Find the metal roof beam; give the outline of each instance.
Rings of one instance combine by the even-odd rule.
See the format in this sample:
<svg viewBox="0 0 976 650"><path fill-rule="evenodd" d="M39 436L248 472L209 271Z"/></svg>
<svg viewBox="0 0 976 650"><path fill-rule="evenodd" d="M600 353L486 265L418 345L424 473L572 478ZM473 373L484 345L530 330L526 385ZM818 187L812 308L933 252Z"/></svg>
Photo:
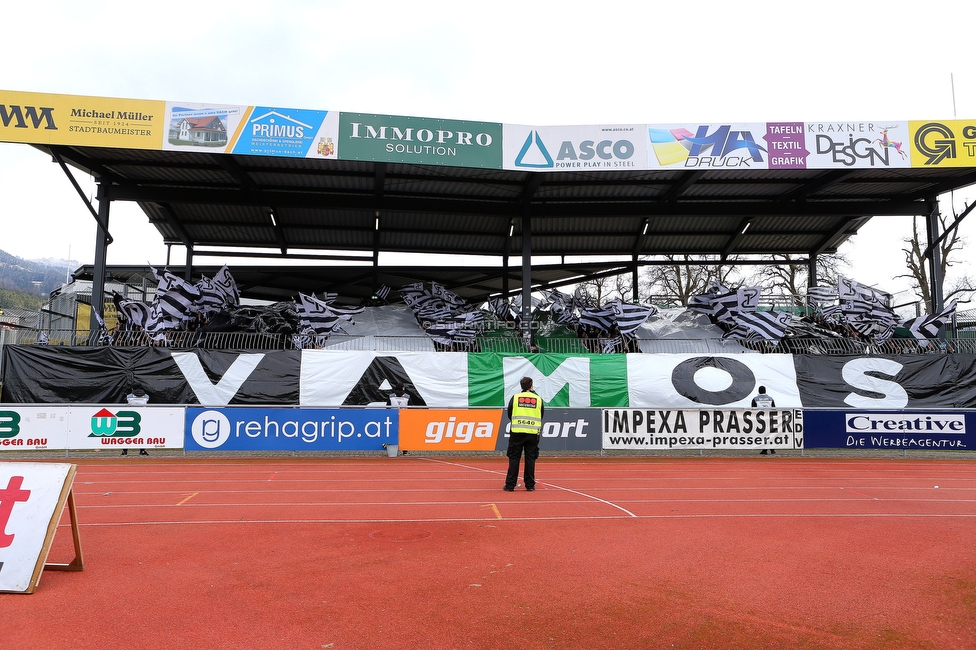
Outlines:
<svg viewBox="0 0 976 650"><path fill-rule="evenodd" d="M492 215L521 217L523 206L518 203L490 200L399 197L365 195L348 193L251 191L150 188L112 185L107 188L110 200L121 200L178 204L182 203L212 205L274 205L281 207L407 212ZM824 215L829 216L857 214L914 216L926 214L927 201L833 201L780 203L771 201L689 201L667 204L651 201L616 200L612 201L588 201L584 203L558 203L550 201L533 205L533 217L682 216L757 215L808 216Z"/></svg>

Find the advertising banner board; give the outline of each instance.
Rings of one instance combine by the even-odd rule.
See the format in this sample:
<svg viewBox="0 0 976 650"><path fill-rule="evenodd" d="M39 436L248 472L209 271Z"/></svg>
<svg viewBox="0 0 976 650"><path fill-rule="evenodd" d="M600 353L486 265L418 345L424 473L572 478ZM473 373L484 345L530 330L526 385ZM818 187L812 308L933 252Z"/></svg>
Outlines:
<svg viewBox="0 0 976 650"><path fill-rule="evenodd" d="M106 450L128 448L182 449L184 445L184 418L186 409L182 407L110 405L74 406L68 409L67 428L67 449Z"/></svg>
<svg viewBox="0 0 976 650"><path fill-rule="evenodd" d="M498 123L475 122L426 118L341 112L339 122L339 150L341 159L348 160L370 161L501 169L502 161L502 125Z"/></svg>
<svg viewBox="0 0 976 650"><path fill-rule="evenodd" d="M280 408L266 407L262 408L188 408L186 418L185 449L189 451L358 451L382 450L384 444L398 444L398 411L391 408L335 409Z"/></svg>
<svg viewBox="0 0 976 650"><path fill-rule="evenodd" d="M183 449L183 437L185 408L177 406L131 406L114 404L104 405L95 404L68 406L7 405L0 412L0 451L59 450L115 450L127 448Z"/></svg>
<svg viewBox="0 0 976 650"><path fill-rule="evenodd" d="M0 592L32 593L39 579L75 474L76 466L68 464L0 462Z"/></svg>
<svg viewBox="0 0 976 650"><path fill-rule="evenodd" d="M442 451L486 451L496 449L496 444L500 431L502 413L501 409L406 409L400 411L400 449L411 451L437 450Z"/></svg>
<svg viewBox="0 0 976 650"><path fill-rule="evenodd" d="M558 451L573 450L585 450L596 451L601 449L602 441L602 411L598 409L584 409L554 408L546 407L541 432L540 449L543 453L548 450ZM496 449L502 451L507 449L510 432L510 422L503 413L501 435L497 438Z"/></svg>
<svg viewBox="0 0 976 650"><path fill-rule="evenodd" d="M804 418L801 409L773 409L652 410L648 409L604 409L603 414L603 449L660 450L689 449L799 449L804 447Z"/></svg>
<svg viewBox="0 0 976 650"><path fill-rule="evenodd" d="M62 450L67 448L67 423L69 408L64 406L9 405L4 405L0 413L0 451Z"/></svg>
<svg viewBox="0 0 976 650"><path fill-rule="evenodd" d="M851 409L847 410L805 410L806 433L805 448L878 449L897 449L934 451L971 450L976 448L976 413L959 411L866 411Z"/></svg>
<svg viewBox="0 0 976 650"><path fill-rule="evenodd" d="M163 141L165 103L161 101L34 93L11 91L0 91L0 141L41 144L159 150Z"/></svg>

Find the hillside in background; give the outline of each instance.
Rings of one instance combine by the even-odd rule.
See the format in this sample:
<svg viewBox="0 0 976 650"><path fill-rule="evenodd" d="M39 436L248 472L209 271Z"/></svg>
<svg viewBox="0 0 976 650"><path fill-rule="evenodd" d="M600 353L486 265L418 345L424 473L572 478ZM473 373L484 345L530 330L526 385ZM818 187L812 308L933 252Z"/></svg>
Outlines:
<svg viewBox="0 0 976 650"><path fill-rule="evenodd" d="M46 301L51 291L60 287L65 280L66 270L72 264L76 267L79 263L60 260L30 261L0 250L0 307L15 307L36 308Z"/></svg>

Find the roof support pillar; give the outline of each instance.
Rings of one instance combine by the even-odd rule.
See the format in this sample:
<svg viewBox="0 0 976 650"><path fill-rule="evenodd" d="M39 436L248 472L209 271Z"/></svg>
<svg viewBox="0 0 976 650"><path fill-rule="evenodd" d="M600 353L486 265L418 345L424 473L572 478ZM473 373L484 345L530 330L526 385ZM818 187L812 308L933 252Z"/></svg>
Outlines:
<svg viewBox="0 0 976 650"><path fill-rule="evenodd" d="M816 253L811 253L808 258L808 287L817 287L819 280L817 274L817 263L818 257Z"/></svg>
<svg viewBox="0 0 976 650"><path fill-rule="evenodd" d="M926 216L927 238L929 245L928 249L931 253L929 260L929 267L930 290L932 315L938 313L943 307L943 285L941 251L940 247L936 245L939 240L939 211L937 198L933 201L934 209Z"/></svg>
<svg viewBox="0 0 976 650"><path fill-rule="evenodd" d="M103 310L106 272L107 249L109 241L108 226L111 200L107 196L105 185L100 183L97 188L98 214L97 219L100 227L96 229L96 236L91 304L92 312L90 319L90 331L99 331L99 326L96 315L101 319L104 315Z"/></svg>
<svg viewBox="0 0 976 650"><path fill-rule="evenodd" d="M184 278L190 284L192 277L193 249L192 247L186 247L186 256Z"/></svg>
<svg viewBox="0 0 976 650"><path fill-rule="evenodd" d="M531 318L532 305L531 300L531 220L527 208L523 211L522 222L522 297L521 322L523 343L530 350L533 343L533 336Z"/></svg>
<svg viewBox="0 0 976 650"><path fill-rule="evenodd" d="M635 304L639 302L639 290L638 283L639 279L638 272L639 268L638 263L638 256L635 254L632 255L632 266L631 270L632 274L632 299Z"/></svg>

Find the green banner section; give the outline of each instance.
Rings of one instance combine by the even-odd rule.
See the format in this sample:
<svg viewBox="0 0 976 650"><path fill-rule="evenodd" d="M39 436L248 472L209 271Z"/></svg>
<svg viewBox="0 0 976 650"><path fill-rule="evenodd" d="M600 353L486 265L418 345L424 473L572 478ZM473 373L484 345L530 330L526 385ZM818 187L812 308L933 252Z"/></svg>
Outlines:
<svg viewBox="0 0 976 650"><path fill-rule="evenodd" d="M506 405L506 388L509 395L517 392L519 379L523 376L533 377L535 391L542 396L547 406L574 408L599 407L629 407L626 355L514 354L491 353L468 354L468 405L472 407L497 407Z"/></svg>
<svg viewBox="0 0 976 650"><path fill-rule="evenodd" d="M502 169L502 124L492 123L341 112L340 117L338 157L343 160L351 160Z"/></svg>

